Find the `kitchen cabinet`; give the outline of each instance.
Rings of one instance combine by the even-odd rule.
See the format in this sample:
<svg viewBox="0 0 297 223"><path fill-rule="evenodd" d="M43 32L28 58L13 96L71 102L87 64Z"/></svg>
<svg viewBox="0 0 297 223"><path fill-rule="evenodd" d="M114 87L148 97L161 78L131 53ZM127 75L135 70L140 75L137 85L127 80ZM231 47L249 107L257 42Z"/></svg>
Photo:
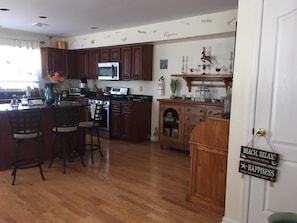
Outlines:
<svg viewBox="0 0 297 223"><path fill-rule="evenodd" d="M55 71L61 71L66 72L65 67L65 51L64 49L60 49L47 47L43 47L42 49L41 47L41 52L42 72L42 76L43 78L47 78L48 73Z"/></svg>
<svg viewBox="0 0 297 223"><path fill-rule="evenodd" d="M131 65L132 51L131 47L127 46L129 47L123 47L121 50L121 55L122 53L121 60L121 79L124 80L130 80L131 78L131 73L132 67Z"/></svg>
<svg viewBox="0 0 297 223"><path fill-rule="evenodd" d="M77 71L77 67L76 50L65 50L65 62L67 78L70 79L76 79L78 78Z"/></svg>
<svg viewBox="0 0 297 223"><path fill-rule="evenodd" d="M111 100L111 134L113 138L118 138L131 141L145 141L150 139L151 123L151 102L137 102L119 101L115 101Z"/></svg>
<svg viewBox="0 0 297 223"><path fill-rule="evenodd" d="M117 47L116 48L112 47L113 48L110 47L106 48L100 48L100 56L99 61L102 62L120 62L121 60L121 48Z"/></svg>
<svg viewBox="0 0 297 223"><path fill-rule="evenodd" d="M152 72L153 50L153 45L143 44L137 44L139 45L135 45L127 46L122 48L122 80L152 80Z"/></svg>
<svg viewBox="0 0 297 223"><path fill-rule="evenodd" d="M77 66L77 71L76 69L77 77L80 78L88 78L88 73L89 71L88 67L89 67L88 61L88 57L89 55L88 50L84 49L82 50L76 50Z"/></svg>
<svg viewBox="0 0 297 223"><path fill-rule="evenodd" d="M97 79L98 77L98 71L99 55L99 49L97 48L95 49L89 49L88 56L88 69L89 67L88 74L88 78L91 79Z"/></svg>
<svg viewBox="0 0 297 223"><path fill-rule="evenodd" d="M214 212L220 215L224 215L225 199L226 181L227 163L229 128L229 119L226 119L210 116L208 120L200 123L196 125L191 134L189 142L190 144L190 154L191 160L189 193L186 199L190 202L198 205Z"/></svg>
<svg viewBox="0 0 297 223"><path fill-rule="evenodd" d="M209 115L215 113L223 113L223 103L217 102L198 102L189 100L175 99L158 99L159 103L159 142L162 148L165 146L171 147L187 151L189 151L189 142L190 135L196 124L207 120Z"/></svg>

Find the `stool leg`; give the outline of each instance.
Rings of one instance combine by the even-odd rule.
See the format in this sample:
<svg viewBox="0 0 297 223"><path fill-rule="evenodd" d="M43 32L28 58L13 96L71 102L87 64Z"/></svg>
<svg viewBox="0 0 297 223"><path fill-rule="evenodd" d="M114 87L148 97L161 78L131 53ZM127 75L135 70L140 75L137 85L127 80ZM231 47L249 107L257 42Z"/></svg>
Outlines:
<svg viewBox="0 0 297 223"><path fill-rule="evenodd" d="M51 160L49 165L48 168L51 168L53 161L55 153L55 149L56 141L57 134L55 133L54 132L53 144L52 145L52 149Z"/></svg>
<svg viewBox="0 0 297 223"><path fill-rule="evenodd" d="M62 154L63 158L62 156L63 160L63 172L65 175L66 171L66 160L67 156L69 160L70 159L68 153L66 151L66 147L67 149L66 144L66 139L67 141L66 136L67 135L63 134L63 155Z"/></svg>
<svg viewBox="0 0 297 223"><path fill-rule="evenodd" d="M38 164L40 172L40 173L42 180L45 180L45 178L43 174L42 165L42 161L40 157L40 146L39 139L36 139L36 149Z"/></svg>
<svg viewBox="0 0 297 223"><path fill-rule="evenodd" d="M76 136L76 146L78 147L78 151L77 151L80 155L81 161L84 168L85 166L85 164L83 159L84 151L84 146L82 149L80 146L80 142L79 137L80 139L79 135L79 131L77 131ZM84 136L85 138L85 133Z"/></svg>
<svg viewBox="0 0 297 223"><path fill-rule="evenodd" d="M98 147L101 157L103 157L103 154L101 148L100 137L99 132L99 128L96 128L97 138Z"/></svg>
<svg viewBox="0 0 297 223"><path fill-rule="evenodd" d="M91 154L92 164L94 164L93 151L94 150L93 145L93 130L94 129L90 128L90 132L91 142Z"/></svg>
<svg viewBox="0 0 297 223"><path fill-rule="evenodd" d="M15 142L14 151L14 158L13 169L12 174L13 178L12 185L16 184L15 183L16 178L17 162L18 158L19 142L17 141Z"/></svg>

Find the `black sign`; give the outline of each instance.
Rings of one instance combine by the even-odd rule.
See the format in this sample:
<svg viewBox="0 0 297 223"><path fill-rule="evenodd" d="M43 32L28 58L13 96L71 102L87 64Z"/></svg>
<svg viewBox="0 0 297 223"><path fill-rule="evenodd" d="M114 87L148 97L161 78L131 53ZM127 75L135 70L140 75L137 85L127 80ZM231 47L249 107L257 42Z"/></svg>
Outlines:
<svg viewBox="0 0 297 223"><path fill-rule="evenodd" d="M241 150L240 157L241 158L257 162L264 164L270 165L276 167L278 164L279 154L262 150L254 148L243 146L241 146Z"/></svg>
<svg viewBox="0 0 297 223"><path fill-rule="evenodd" d="M245 174L246 174L263 179L273 182L277 181L276 180L277 170L264 166L248 162L240 160L239 167L239 172Z"/></svg>

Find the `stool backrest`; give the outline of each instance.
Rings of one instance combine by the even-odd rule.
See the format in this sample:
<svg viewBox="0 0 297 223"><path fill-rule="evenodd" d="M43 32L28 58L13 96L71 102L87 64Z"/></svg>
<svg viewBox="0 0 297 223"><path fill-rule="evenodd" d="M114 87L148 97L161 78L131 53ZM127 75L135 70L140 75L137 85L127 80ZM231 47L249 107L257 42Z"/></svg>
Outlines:
<svg viewBox="0 0 297 223"><path fill-rule="evenodd" d="M94 123L100 123L100 122L102 119L102 107L103 109L102 105L98 104L97 103L95 109L94 113L94 117L93 119Z"/></svg>
<svg viewBox="0 0 297 223"><path fill-rule="evenodd" d="M12 132L12 136L14 139L15 134L29 134L36 133L37 138L40 134L40 127L41 113L41 109L31 109L29 110L19 110L7 111L8 115Z"/></svg>
<svg viewBox="0 0 297 223"><path fill-rule="evenodd" d="M55 128L62 127L73 127L78 126L80 120L81 112L81 106L77 106L79 105L75 106L59 107L55 107L54 110L54 114Z"/></svg>

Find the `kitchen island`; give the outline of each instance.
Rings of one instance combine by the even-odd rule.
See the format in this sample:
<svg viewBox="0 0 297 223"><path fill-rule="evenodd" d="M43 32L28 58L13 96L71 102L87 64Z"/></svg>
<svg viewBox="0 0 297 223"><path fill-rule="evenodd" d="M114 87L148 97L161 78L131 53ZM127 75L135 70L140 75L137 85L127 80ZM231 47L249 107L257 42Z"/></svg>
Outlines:
<svg viewBox="0 0 297 223"><path fill-rule="evenodd" d="M45 104L23 106L20 104L17 108L13 108L10 104L0 104L0 122L1 126L0 141L0 171L9 169L12 167L13 155L13 142L11 134L11 130L9 121L7 113L13 110L18 109L31 109L40 108L42 109L41 122L41 129L42 135L40 139L41 157L44 160L48 160L51 158L51 154L53 135L52 130L54 126L54 116L53 111L55 106L63 107L74 106L81 106L85 107L88 104L84 104L74 101L62 101L57 105L49 106ZM35 152L34 145L30 142L26 142L21 146L26 146L26 149L21 149L19 154L21 158L26 158ZM82 120L85 116L84 111L82 108ZM81 136L82 140L84 139L82 134Z"/></svg>

